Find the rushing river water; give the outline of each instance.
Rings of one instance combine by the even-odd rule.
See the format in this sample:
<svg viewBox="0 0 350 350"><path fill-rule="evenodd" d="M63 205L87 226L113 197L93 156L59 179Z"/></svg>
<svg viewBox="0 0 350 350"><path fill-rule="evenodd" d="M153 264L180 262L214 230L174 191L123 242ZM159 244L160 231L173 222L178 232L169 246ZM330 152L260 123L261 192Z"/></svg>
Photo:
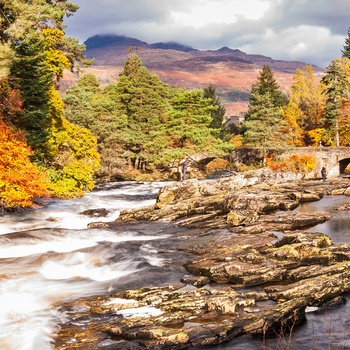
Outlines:
<svg viewBox="0 0 350 350"><path fill-rule="evenodd" d="M165 223L153 226L132 225L128 229L117 231L105 229L86 229L88 223L94 221L111 221L118 217L121 209L140 207L154 203L158 191L165 183L140 183L125 182L110 184L100 190L94 191L82 198L68 201L60 200L52 201L46 208L0 216L0 278L0 350L52 350L52 339L60 322L64 321L64 314L55 306L63 302L119 289L143 278L146 283L151 281L170 282L167 271L162 268L166 265L171 267L171 258L167 258L166 251L172 248L165 245L169 234ZM291 342L296 345L290 349L350 349L349 322L350 307L346 305L340 308L308 314L307 321L302 327L296 327ZM335 212L332 207L349 201L346 197L323 198L320 202L306 204L296 209L304 211L333 211L334 219L309 230L327 233L335 243L350 243L349 212ZM286 349L288 340L284 336L264 341L248 337L211 349L249 350L254 349ZM91 218L78 213L91 208L105 208L110 212L106 218ZM176 271L172 271L174 282L178 277ZM163 255L156 254L162 249Z"/></svg>

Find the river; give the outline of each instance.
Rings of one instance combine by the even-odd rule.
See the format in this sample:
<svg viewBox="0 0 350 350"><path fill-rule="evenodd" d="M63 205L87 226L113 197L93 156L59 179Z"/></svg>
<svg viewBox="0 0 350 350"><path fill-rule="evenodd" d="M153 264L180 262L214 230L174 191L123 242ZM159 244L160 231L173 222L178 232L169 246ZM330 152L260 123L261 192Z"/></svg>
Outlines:
<svg viewBox="0 0 350 350"><path fill-rule="evenodd" d="M64 315L57 306L62 302L137 286L143 283L171 283L179 280L184 271L170 271L175 254L170 254L171 248L167 242L170 232L166 223L154 223L131 226L127 229L116 230L100 229L86 229L88 223L94 221L111 221L117 218L121 210L153 204L158 191L165 183L144 183L123 182L109 184L78 199L52 201L44 208L0 216L0 263L1 267L0 304L0 350L52 350L52 340L60 322L64 322ZM211 349L247 350L252 349L286 349L286 342L294 343L293 349L344 349L350 347L349 332L349 320L350 308L347 304L342 307L325 311L309 313L305 324L296 327L291 338L280 336L265 340L247 337ZM332 207L347 202L348 198L339 196L324 198L319 202L302 205L296 210L309 211L332 211L334 215L333 220L309 230L326 232L336 243L350 243L349 212L334 211ZM85 209L105 208L110 212L106 218L93 218L80 214Z"/></svg>

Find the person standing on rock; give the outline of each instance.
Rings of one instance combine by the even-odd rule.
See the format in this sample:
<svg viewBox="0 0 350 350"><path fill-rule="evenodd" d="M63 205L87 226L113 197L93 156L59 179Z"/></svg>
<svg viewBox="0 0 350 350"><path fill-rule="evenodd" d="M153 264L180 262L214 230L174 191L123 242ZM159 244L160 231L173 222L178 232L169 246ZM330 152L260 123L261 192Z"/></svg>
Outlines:
<svg viewBox="0 0 350 350"><path fill-rule="evenodd" d="M185 181L186 179L186 174L188 165L188 161L189 160L185 159L181 162L182 170L182 180Z"/></svg>
<svg viewBox="0 0 350 350"><path fill-rule="evenodd" d="M325 182L326 182L327 176L325 167L322 167L321 171L322 181Z"/></svg>

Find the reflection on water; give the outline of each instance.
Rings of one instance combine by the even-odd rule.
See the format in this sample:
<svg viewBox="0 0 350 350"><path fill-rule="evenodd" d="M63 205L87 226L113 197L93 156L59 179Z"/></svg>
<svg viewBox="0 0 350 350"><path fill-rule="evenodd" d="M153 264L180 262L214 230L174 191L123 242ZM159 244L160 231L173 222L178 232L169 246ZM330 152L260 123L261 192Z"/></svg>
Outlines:
<svg viewBox="0 0 350 350"><path fill-rule="evenodd" d="M349 211L339 211L334 209L350 202L350 197L344 196L325 196L323 199L317 202L305 203L301 204L296 210L302 212L319 212L324 211L332 213L332 219L324 223L320 224L308 229L307 231L312 232L321 232L326 234L332 239L333 243L350 243L350 218Z"/></svg>

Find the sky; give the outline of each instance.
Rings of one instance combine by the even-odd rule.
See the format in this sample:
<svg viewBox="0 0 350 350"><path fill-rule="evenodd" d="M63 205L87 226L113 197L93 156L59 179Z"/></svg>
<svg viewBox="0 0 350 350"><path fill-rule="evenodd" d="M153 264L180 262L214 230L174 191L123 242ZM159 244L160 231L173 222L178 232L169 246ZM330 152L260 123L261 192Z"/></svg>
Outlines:
<svg viewBox="0 0 350 350"><path fill-rule="evenodd" d="M144 41L150 44L158 42L175 42L202 50L215 50L225 46L251 54L261 54L275 59L300 61L309 64L316 64L324 69L334 58L341 57L350 26L350 0L344 0L97 0L69 0L73 3L79 5L79 10L71 17L65 20L66 34L78 39L82 42L94 35L109 34L123 35Z"/></svg>

